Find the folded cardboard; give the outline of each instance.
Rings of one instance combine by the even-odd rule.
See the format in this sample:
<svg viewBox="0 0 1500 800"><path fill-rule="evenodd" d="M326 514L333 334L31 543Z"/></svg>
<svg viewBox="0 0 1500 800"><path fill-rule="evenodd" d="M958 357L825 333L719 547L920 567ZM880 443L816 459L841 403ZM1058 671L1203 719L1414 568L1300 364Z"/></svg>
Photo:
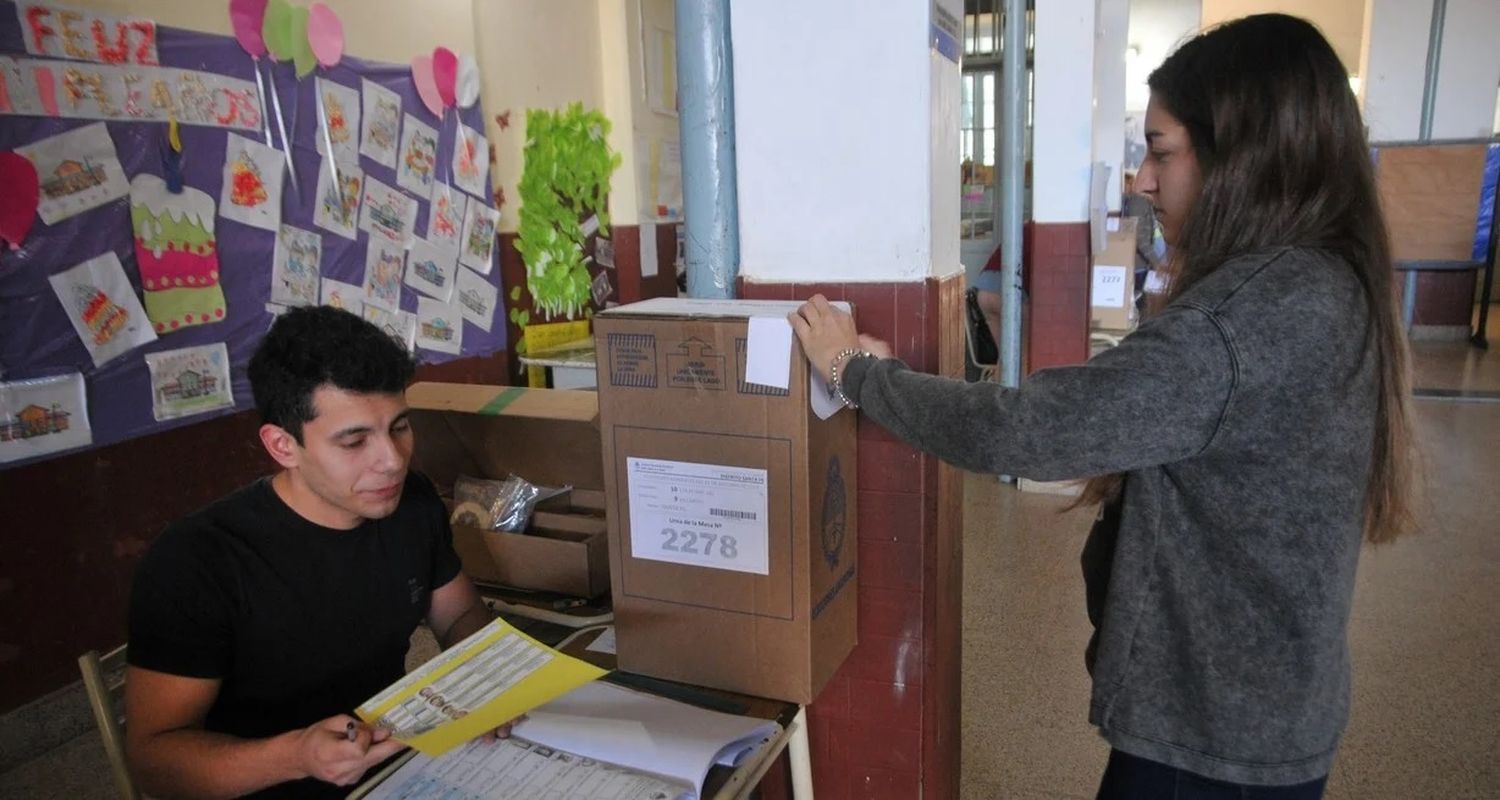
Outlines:
<svg viewBox="0 0 1500 800"><path fill-rule="evenodd" d="M1135 286L1134 273L1136 261L1136 219L1131 217L1111 219L1107 229L1105 250L1095 254L1092 268L1090 286L1091 326L1096 329L1119 331L1129 330L1135 326Z"/></svg>
<svg viewBox="0 0 1500 800"><path fill-rule="evenodd" d="M855 416L846 410L823 422L810 409L808 364L796 343L785 353L748 353L750 316L784 318L798 304L664 299L612 309L594 317L618 663L626 671L793 702L811 702L856 644L857 532L853 501L857 495ZM785 356L789 361L789 386L781 388L746 381L748 363Z"/></svg>
<svg viewBox="0 0 1500 800"><path fill-rule="evenodd" d="M466 573L476 581L591 598L609 590L607 528L604 516L602 464L598 424L598 397L592 392L418 382L406 392L417 444L412 464L447 494L459 475L499 479L514 474L540 486L575 486L564 504L542 505L525 533L496 532L463 525L453 525L454 543Z"/></svg>

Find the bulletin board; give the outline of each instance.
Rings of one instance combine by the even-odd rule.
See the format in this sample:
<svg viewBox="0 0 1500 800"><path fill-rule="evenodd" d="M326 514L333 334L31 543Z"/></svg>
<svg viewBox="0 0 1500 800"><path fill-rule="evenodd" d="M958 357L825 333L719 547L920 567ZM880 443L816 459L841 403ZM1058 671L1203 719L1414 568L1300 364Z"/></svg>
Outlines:
<svg viewBox="0 0 1500 800"><path fill-rule="evenodd" d="M39 217L19 251L0 246L0 382L13 387L36 378L80 374L90 432L73 447L101 446L253 407L246 367L256 345L274 320L272 266L279 234L224 217L220 206L212 220L224 314L220 320L159 332L156 339L97 364L50 279L94 258L117 258L136 298L144 295L129 195L49 224ZM339 63L298 81L291 63L260 67L267 92L279 95L297 181L284 174L279 222L314 234L321 245L320 276L363 288L372 233L359 229L352 240L315 225L316 186L325 162L316 144L322 137L315 77L336 83L359 95L366 79L400 99L403 122L414 117L437 132L436 183L453 182L448 163L459 140L459 120L473 132L484 132L482 108L450 109L443 121L428 111L419 98L408 66L376 63L345 55ZM168 126L164 122L70 118L65 107L39 116L0 113L0 151L18 150L53 136L103 124L127 181L143 174L163 176ZM160 367L161 352L223 343L234 405L162 419L150 363ZM155 25L154 42L160 69L188 70L254 83L253 61L233 38ZM237 130L211 125L180 125L182 175L186 186L220 202L231 134L265 143L259 125ZM451 279L461 276L485 294L492 290L488 331L468 318L461 321L461 345L446 353L417 346L416 356L429 364L505 350L506 324L497 297L503 297L494 251L485 263L456 267ZM33 455L15 449L22 426L16 400L0 399L0 470L57 455L57 451ZM420 245L427 230L432 198L400 187L394 169L362 154L356 159L365 176L393 188L415 204L414 230ZM0 59L42 59L27 50L16 2L0 1ZM482 182L470 184L477 197L452 188L452 194L491 209L487 148L479 137ZM404 282L399 287L399 310L416 313L422 295ZM88 62L56 59L56 73ZM45 414L46 403L32 403L28 413ZM350 40L347 50L358 53L360 42ZM246 119L259 116L247 106ZM265 113L275 113L268 97ZM0 112L8 100L0 94Z"/></svg>

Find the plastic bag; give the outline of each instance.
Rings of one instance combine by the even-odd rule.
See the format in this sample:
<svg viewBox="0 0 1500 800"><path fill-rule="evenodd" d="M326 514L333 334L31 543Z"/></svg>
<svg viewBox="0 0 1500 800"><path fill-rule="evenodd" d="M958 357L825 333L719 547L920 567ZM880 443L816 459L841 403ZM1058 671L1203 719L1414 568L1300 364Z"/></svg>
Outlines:
<svg viewBox="0 0 1500 800"><path fill-rule="evenodd" d="M491 480L459 475L454 488L455 507L451 517L451 523L489 530L512 532L523 532L527 529L533 512L539 502L567 491L572 488L550 489L537 486L514 474L503 480Z"/></svg>

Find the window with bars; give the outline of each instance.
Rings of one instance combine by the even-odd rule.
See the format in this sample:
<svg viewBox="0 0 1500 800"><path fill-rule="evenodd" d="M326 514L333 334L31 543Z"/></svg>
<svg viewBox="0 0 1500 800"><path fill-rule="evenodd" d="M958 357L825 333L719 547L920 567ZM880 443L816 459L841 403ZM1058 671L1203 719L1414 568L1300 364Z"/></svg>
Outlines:
<svg viewBox="0 0 1500 800"><path fill-rule="evenodd" d="M998 108L1002 49L1003 13L1000 0L966 0L965 6L959 130L960 134L961 203L960 208L961 240L975 249L976 257L987 258L989 249L993 249L999 139L999 115ZM1027 96L1031 94L1031 57L1034 41L1033 4L1028 3L1026 26L1027 58ZM1031 105L1028 99L1025 144L1028 162L1031 142Z"/></svg>

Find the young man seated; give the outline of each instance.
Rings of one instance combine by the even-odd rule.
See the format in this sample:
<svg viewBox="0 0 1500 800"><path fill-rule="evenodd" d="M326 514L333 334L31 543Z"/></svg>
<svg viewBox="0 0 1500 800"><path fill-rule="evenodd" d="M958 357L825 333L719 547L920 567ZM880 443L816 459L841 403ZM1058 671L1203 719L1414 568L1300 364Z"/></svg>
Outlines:
<svg viewBox="0 0 1500 800"><path fill-rule="evenodd" d="M249 363L249 378L261 420L260 441L281 469L170 526L153 546L135 576L130 607L126 713L127 754L139 788L147 794L166 797L341 797L367 770L403 748L383 732L358 724L349 712L403 675L410 634L425 620L445 649L485 625L492 617L459 567L444 506L427 478L407 470L414 445L404 392L415 371L410 354L376 327L342 310L313 306L288 311L276 321Z"/></svg>

